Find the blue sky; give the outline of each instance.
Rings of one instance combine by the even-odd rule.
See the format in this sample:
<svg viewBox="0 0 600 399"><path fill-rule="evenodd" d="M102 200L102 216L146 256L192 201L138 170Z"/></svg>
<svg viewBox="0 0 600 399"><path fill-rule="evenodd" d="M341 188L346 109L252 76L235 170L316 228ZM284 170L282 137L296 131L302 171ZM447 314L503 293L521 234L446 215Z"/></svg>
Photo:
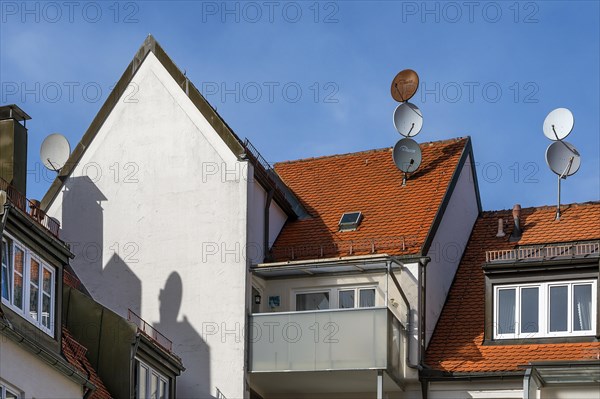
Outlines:
<svg viewBox="0 0 600 399"><path fill-rule="evenodd" d="M544 155L549 142L541 131L546 113L561 106L572 110L576 127L566 140L575 145L583 156L581 170L563 184L563 203L600 200L600 9L597 1L475 1L471 2L355 1L249 1L49 2L1 1L0 6L0 103L17 103L34 118L29 123L29 164L28 197L41 198L49 186L51 174L43 171L39 161L39 146L48 133L63 132L75 146L148 33L152 34L240 137L248 137L271 162L393 146L400 137L392 125L392 113L397 104L389 95L391 79L402 69L412 68L420 74L421 86L412 100L424 113L424 128L415 140L424 142L468 135L472 136L483 207L487 210L511 208L515 202L527 206L556 204L556 177L546 165Z"/></svg>

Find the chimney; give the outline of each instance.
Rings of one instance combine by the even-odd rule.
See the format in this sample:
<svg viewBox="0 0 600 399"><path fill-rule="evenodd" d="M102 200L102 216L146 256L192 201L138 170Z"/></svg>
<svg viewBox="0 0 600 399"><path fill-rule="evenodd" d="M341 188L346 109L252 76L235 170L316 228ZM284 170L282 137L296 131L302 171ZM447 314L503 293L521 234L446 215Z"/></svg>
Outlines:
<svg viewBox="0 0 600 399"><path fill-rule="evenodd" d="M27 136L26 121L32 118L17 106L11 105L0 106L0 177L16 188L21 194L26 195L27 159Z"/></svg>
<svg viewBox="0 0 600 399"><path fill-rule="evenodd" d="M503 225L504 223L503 218L499 218L498 221L498 229L496 237L500 238L501 237L505 237L506 234L505 233L503 229L504 226Z"/></svg>
<svg viewBox="0 0 600 399"><path fill-rule="evenodd" d="M514 221L514 227L512 232L509 238L509 242L515 242L520 240L522 236L522 232L523 232L521 225L521 208L520 204L515 204L513 208L512 213Z"/></svg>

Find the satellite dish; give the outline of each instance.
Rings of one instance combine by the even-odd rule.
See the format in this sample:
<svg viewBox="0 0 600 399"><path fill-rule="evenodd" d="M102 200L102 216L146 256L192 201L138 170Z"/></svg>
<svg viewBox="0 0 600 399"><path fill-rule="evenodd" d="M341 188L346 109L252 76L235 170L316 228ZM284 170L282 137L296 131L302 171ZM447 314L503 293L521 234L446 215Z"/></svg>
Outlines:
<svg viewBox="0 0 600 399"><path fill-rule="evenodd" d="M58 171L64 166L68 159L70 154L70 146L68 140L62 135L57 132L46 137L41 146L40 155L42 161L46 168L51 170Z"/></svg>
<svg viewBox="0 0 600 399"><path fill-rule="evenodd" d="M563 178L573 175L579 170L581 163L580 155L574 146L568 142L558 141L549 146L546 151L546 161L551 170L559 176Z"/></svg>
<svg viewBox="0 0 600 399"><path fill-rule="evenodd" d="M543 132L546 137L552 140L561 140L567 137L573 129L574 123L574 117L570 110L563 108L557 108L549 113L545 119L543 125Z"/></svg>
<svg viewBox="0 0 600 399"><path fill-rule="evenodd" d="M393 161L399 170L405 173L411 173L416 171L420 166L422 159L422 155L420 147L418 143L412 139L408 138L405 138L398 141L394 147L393 152Z"/></svg>
<svg viewBox="0 0 600 399"><path fill-rule="evenodd" d="M418 75L415 71L410 69L406 69L398 73L392 82L391 89L391 94L394 100L399 102L403 102L407 101L414 96L417 90L419 83L419 79Z"/></svg>
<svg viewBox="0 0 600 399"><path fill-rule="evenodd" d="M397 106L394 112L393 119L394 125L397 131L402 135L406 137L414 137L421 131L423 123L423 117L419 108L411 103L406 102Z"/></svg>

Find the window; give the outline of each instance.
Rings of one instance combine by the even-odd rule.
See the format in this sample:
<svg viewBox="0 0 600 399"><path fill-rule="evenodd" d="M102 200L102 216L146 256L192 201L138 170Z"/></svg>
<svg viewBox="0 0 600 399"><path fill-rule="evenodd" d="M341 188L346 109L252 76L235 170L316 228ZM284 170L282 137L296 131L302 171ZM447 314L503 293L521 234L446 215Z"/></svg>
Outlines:
<svg viewBox="0 0 600 399"><path fill-rule="evenodd" d="M9 387L0 382L0 399L18 399L21 397L16 393L17 391L18 390Z"/></svg>
<svg viewBox="0 0 600 399"><path fill-rule="evenodd" d="M299 311L314 310L318 310L329 309L329 292L313 292L311 293L301 293L296 295L296 310Z"/></svg>
<svg viewBox="0 0 600 399"><path fill-rule="evenodd" d="M375 288L355 288L351 289L342 289L338 291L338 307L340 308L373 307L375 306Z"/></svg>
<svg viewBox="0 0 600 399"><path fill-rule="evenodd" d="M328 288L321 291L299 292L295 294L296 300L296 311L300 311L321 310L333 308L346 309L356 308L375 307L375 296L376 292L374 287L345 287L341 288Z"/></svg>
<svg viewBox="0 0 600 399"><path fill-rule="evenodd" d="M596 296L596 280L572 281L499 286L495 286L494 327L494 337L500 339L513 338L529 338L563 336L582 336L595 334Z"/></svg>
<svg viewBox="0 0 600 399"><path fill-rule="evenodd" d="M12 310L18 313L50 335L54 337L54 322L55 276L55 269L44 263L37 255L15 240L8 237L2 241L2 282L1 293L2 301L8 305Z"/></svg>
<svg viewBox="0 0 600 399"><path fill-rule="evenodd" d="M136 399L169 399L169 391L168 389L169 385L168 379L152 368L141 361L137 359L137 366Z"/></svg>
<svg viewBox="0 0 600 399"><path fill-rule="evenodd" d="M348 213L344 213L341 218L339 222L339 231L352 231L356 230L362 219L362 212L350 212Z"/></svg>

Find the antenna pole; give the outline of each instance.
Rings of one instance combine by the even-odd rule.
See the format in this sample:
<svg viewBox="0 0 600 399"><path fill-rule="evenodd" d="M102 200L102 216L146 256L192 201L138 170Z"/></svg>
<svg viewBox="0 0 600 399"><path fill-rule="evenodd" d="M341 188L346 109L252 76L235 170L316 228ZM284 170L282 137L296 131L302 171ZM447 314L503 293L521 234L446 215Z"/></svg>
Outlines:
<svg viewBox="0 0 600 399"><path fill-rule="evenodd" d="M560 213L561 193L561 179L565 178L565 176L568 170L570 170L572 164L575 157L571 157L567 166L562 174L558 176L558 200L557 209L556 213L555 220L560 220Z"/></svg>
<svg viewBox="0 0 600 399"><path fill-rule="evenodd" d="M560 212L561 194L561 176L558 176L558 201L556 213L555 220L560 220Z"/></svg>

